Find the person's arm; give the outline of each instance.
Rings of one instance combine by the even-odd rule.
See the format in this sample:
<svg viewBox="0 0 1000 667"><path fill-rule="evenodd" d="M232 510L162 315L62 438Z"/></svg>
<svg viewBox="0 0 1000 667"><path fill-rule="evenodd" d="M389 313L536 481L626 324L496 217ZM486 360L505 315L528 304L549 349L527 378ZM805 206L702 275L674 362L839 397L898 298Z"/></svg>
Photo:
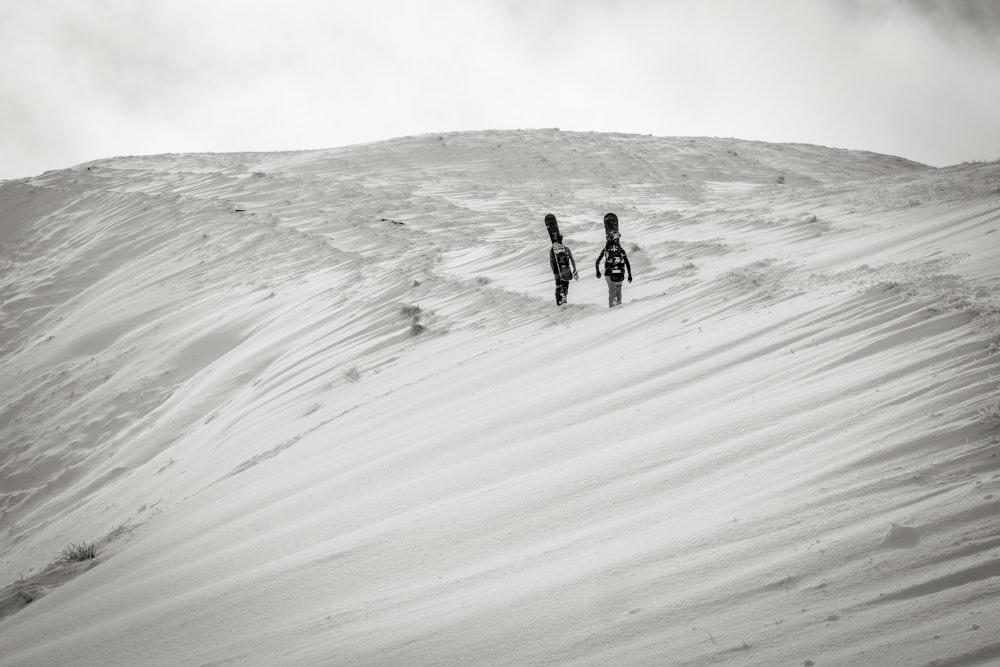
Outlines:
<svg viewBox="0 0 1000 667"><path fill-rule="evenodd" d="M623 247L622 249L622 253L627 271L627 278L629 283L633 282L632 281L632 273L629 261L626 253Z"/></svg>
<svg viewBox="0 0 1000 667"><path fill-rule="evenodd" d="M595 262L595 266L596 276L599 279L601 276L600 267L600 263L605 253L605 248L602 248L601 252L597 258Z"/></svg>
<svg viewBox="0 0 1000 667"><path fill-rule="evenodd" d="M567 247L567 251L572 267L574 280L578 279L578 274L575 259L570 249Z"/></svg>

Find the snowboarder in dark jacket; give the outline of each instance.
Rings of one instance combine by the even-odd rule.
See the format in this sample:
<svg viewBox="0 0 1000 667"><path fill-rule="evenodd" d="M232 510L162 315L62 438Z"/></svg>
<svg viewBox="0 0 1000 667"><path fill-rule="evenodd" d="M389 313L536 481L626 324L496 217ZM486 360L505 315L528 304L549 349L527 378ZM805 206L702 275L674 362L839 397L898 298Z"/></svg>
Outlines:
<svg viewBox="0 0 1000 667"><path fill-rule="evenodd" d="M555 280L555 296L557 305L564 305L568 299L569 279L577 280L578 276L575 260L570 250L562 241L562 235L558 233L549 251L550 264Z"/></svg>
<svg viewBox="0 0 1000 667"><path fill-rule="evenodd" d="M601 279L600 263L603 258L605 262L604 271L609 293L609 309L621 304L622 296L622 283L627 277L627 282L632 283L632 274L630 264L626 253L620 242L618 235L614 233L609 236L605 245L595 263L596 278Z"/></svg>

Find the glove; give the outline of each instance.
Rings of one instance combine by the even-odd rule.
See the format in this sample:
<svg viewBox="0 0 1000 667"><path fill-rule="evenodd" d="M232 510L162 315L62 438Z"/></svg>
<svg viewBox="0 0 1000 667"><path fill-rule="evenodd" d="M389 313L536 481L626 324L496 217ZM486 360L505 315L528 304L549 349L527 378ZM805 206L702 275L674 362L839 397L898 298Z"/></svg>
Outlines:
<svg viewBox="0 0 1000 667"><path fill-rule="evenodd" d="M632 277L633 276L629 275L627 281L628 279L628 283L631 283L632 281Z"/></svg>
<svg viewBox="0 0 1000 667"><path fill-rule="evenodd" d="M600 279L601 278L601 274L599 270L597 270L596 273L596 278Z"/></svg>
<svg viewBox="0 0 1000 667"><path fill-rule="evenodd" d="M578 280L578 275L577 271L574 271L573 274L573 278L574 280Z"/></svg>

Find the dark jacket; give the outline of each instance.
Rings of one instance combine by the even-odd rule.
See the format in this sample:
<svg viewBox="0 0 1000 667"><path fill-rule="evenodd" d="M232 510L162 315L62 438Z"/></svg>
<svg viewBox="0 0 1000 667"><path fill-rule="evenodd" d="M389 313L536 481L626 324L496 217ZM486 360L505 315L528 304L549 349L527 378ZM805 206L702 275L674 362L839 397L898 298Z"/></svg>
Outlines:
<svg viewBox="0 0 1000 667"><path fill-rule="evenodd" d="M604 258L609 248L616 246L618 247L623 258L627 273L628 278L631 279L632 275L630 264L626 253L624 247L615 242L607 242L595 262L595 270L598 274L601 272L600 265L601 260ZM605 264L605 272L607 272L608 268L607 264Z"/></svg>
<svg viewBox="0 0 1000 667"><path fill-rule="evenodd" d="M554 276L559 280L559 272L556 264L554 248L550 247L550 267ZM577 272L575 260L569 247L562 244L568 254L574 275Z"/></svg>

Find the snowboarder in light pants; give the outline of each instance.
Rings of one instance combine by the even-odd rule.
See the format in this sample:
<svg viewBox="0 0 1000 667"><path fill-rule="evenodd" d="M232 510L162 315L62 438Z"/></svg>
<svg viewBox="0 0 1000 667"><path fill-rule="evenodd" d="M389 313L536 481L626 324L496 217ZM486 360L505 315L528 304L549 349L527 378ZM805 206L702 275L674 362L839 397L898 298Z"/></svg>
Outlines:
<svg viewBox="0 0 1000 667"><path fill-rule="evenodd" d="M624 249L620 244L617 233L610 235L595 263L596 278L601 279L600 263L603 258L605 262L605 277L608 287L609 309L622 304L622 283L626 278L627 272L627 282L632 283L632 274L629 261Z"/></svg>

